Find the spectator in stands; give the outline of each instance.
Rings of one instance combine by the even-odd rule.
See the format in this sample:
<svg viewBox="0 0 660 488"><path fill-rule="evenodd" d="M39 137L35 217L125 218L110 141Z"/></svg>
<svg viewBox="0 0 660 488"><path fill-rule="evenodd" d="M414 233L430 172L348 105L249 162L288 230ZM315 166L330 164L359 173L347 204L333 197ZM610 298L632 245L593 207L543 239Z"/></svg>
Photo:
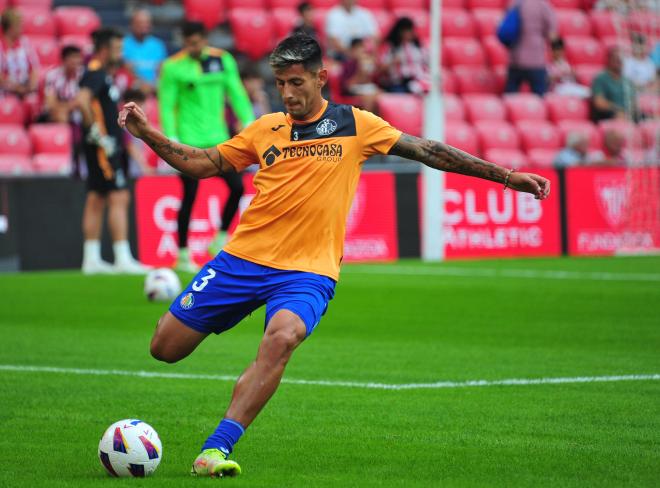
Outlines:
<svg viewBox="0 0 660 488"><path fill-rule="evenodd" d="M45 76L43 96L43 111L40 119L46 122L64 123L71 122L80 124L81 116L78 110L77 97L79 89L79 82L84 71L82 50L78 47L73 45L67 45L62 48L61 53L62 64L49 70Z"/></svg>
<svg viewBox="0 0 660 488"><path fill-rule="evenodd" d="M556 38L551 43L551 61L548 67L548 73L550 81L550 90L554 93L567 96L573 96L581 98L588 98L590 95L590 88L577 83L573 70L564 55L564 41L560 38Z"/></svg>
<svg viewBox="0 0 660 488"><path fill-rule="evenodd" d="M248 65L242 72L241 76L244 86L252 104L255 119L272 112L268 94L265 89L265 81L259 74L254 65Z"/></svg>
<svg viewBox="0 0 660 488"><path fill-rule="evenodd" d="M422 48L419 39L415 34L413 21L406 16L398 19L384 40L383 50L380 61L383 73L383 84L387 92L410 93L421 94L428 91L430 84L430 79L427 54Z"/></svg>
<svg viewBox="0 0 660 488"><path fill-rule="evenodd" d="M546 67L546 52L547 42L552 40L556 35L556 15L548 0L521 0L516 2L519 7L522 25L520 39L509 51L509 60L508 75L505 90L508 93L518 92L523 81L527 82L530 86L532 91L540 96L544 95L548 88L548 75Z"/></svg>
<svg viewBox="0 0 660 488"><path fill-rule="evenodd" d="M656 73L660 72L660 41L657 41L653 50L651 54L651 57L654 63L656 69Z"/></svg>
<svg viewBox="0 0 660 488"><path fill-rule="evenodd" d="M589 139L586 134L578 132L570 132L567 136L566 141L566 145L556 156L553 163L555 167L560 168L571 167L592 164L603 160L604 156L600 151L590 153L588 150L589 144Z"/></svg>
<svg viewBox="0 0 660 488"><path fill-rule="evenodd" d="M300 15L300 19L297 22L292 31L292 33L298 33L305 34L317 40L318 42L318 34L314 25L313 18L313 8L310 2L302 2L297 8Z"/></svg>
<svg viewBox="0 0 660 488"><path fill-rule="evenodd" d="M148 164L145 151L146 147L144 141L136 138L126 131L124 133L125 138L126 156L128 159L128 170L129 176L134 177L145 175L151 175L155 174L155 169ZM123 95L123 104L133 102L137 104L144 110L144 105L146 101L146 96L142 90L133 88L128 88Z"/></svg>
<svg viewBox="0 0 660 488"><path fill-rule="evenodd" d="M327 49L330 55L339 60L343 60L347 58L350 50L350 44L353 39L362 39L368 49L375 47L378 31L377 24L372 14L367 10L356 5L356 0L341 0L340 4L331 9L328 13L326 21Z"/></svg>
<svg viewBox="0 0 660 488"><path fill-rule="evenodd" d="M623 66L623 76L631 80L637 90L642 91L653 90L656 80L656 68L652 59L650 58L646 44L646 38L641 34L635 33L632 37L632 55L624 57Z"/></svg>
<svg viewBox="0 0 660 488"><path fill-rule="evenodd" d="M4 11L0 19L0 24L2 31L0 38L0 94L5 93L12 94L23 98L37 91L39 76L39 64L38 59L27 38L22 35L22 21L18 11L10 8Z"/></svg>
<svg viewBox="0 0 660 488"><path fill-rule="evenodd" d="M163 41L150 34L152 28L151 15L147 9L138 9L133 14L130 26L131 34L125 37L123 56L129 68L133 71L142 89L148 93L154 90L157 82L159 67L167 56L167 50Z"/></svg>
<svg viewBox="0 0 660 488"><path fill-rule="evenodd" d="M630 154L624 149L625 137L621 132L615 129L609 129L605 131L603 141L604 152L602 160L596 162L596 164L611 166L626 166L630 164L632 160Z"/></svg>
<svg viewBox="0 0 660 488"><path fill-rule="evenodd" d="M372 112L376 112L377 104L377 98L380 91L375 81L376 69L376 60L365 48L363 39L352 39L351 46L347 59L342 64L342 71L340 79L341 91L345 95L358 97L359 101L358 105L367 110Z"/></svg>
<svg viewBox="0 0 660 488"><path fill-rule="evenodd" d="M620 49L614 46L608 50L606 69L597 76L592 83L592 117L594 121L615 118L628 118L637 119L638 115L635 90L632 82L622 75L622 58Z"/></svg>

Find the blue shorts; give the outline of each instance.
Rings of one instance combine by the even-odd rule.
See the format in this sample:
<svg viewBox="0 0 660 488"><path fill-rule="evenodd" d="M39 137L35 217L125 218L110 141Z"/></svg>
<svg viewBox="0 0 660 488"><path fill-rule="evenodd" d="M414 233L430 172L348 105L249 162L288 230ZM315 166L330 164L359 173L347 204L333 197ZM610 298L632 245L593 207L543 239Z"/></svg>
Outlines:
<svg viewBox="0 0 660 488"><path fill-rule="evenodd" d="M266 325L277 311L284 309L291 311L300 317L306 325L307 336L313 331L326 311L329 301L333 298L336 282L328 277L308 272L281 270L257 264L234 256L223 251L203 267L188 286L172 304L169 310L178 319L190 328L203 333L214 333L218 334L231 328L262 305L266 305Z"/></svg>

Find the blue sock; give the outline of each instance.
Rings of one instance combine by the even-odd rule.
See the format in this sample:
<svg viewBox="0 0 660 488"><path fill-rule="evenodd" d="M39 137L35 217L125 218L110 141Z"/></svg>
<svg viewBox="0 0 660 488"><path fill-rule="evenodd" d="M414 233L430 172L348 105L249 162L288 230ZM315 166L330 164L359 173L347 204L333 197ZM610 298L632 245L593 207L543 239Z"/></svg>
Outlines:
<svg viewBox="0 0 660 488"><path fill-rule="evenodd" d="M240 438L246 429L238 422L227 418L224 418L220 423L213 434L209 436L202 448L202 450L215 448L221 450L227 457L232 452L234 445Z"/></svg>

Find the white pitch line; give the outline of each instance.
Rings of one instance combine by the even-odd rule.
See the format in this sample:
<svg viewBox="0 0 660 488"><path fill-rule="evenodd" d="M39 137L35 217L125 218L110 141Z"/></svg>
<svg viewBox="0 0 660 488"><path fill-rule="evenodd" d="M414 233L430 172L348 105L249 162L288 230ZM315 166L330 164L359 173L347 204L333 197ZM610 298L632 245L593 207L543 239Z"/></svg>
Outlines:
<svg viewBox="0 0 660 488"><path fill-rule="evenodd" d="M440 389L450 389L472 387L546 385L609 382L636 381L660 381L660 374L637 374L635 375L591 376L572 377L516 379L456 381L445 381L425 383L389 384L385 383L325 380L308 380L283 378L282 383L288 384L387 390ZM157 378L195 380L235 381L237 377L230 375L217 375L139 371L67 368L43 366L15 365L6 364L0 366L0 371L50 373L77 375L108 376L124 376L146 378Z"/></svg>
<svg viewBox="0 0 660 488"><path fill-rule="evenodd" d="M424 276L449 276L472 277L509 278L536 279L609 281L617 281L660 282L660 273L627 273L605 272L584 272L553 270L511 269L478 268L405 266L390 265L388 266L370 265L368 266L347 266L342 270L342 274L397 275Z"/></svg>

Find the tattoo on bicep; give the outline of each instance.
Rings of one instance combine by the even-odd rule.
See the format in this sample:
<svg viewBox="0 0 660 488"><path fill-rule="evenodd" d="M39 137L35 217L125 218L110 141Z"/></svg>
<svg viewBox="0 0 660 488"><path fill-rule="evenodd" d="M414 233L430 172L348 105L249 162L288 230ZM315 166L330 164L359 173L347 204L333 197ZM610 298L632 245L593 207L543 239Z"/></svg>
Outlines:
<svg viewBox="0 0 660 488"><path fill-rule="evenodd" d="M430 167L441 170L479 177L499 182L503 181L503 169L499 166L480 159L456 148L443 143L404 134L388 153L391 154L418 161Z"/></svg>

